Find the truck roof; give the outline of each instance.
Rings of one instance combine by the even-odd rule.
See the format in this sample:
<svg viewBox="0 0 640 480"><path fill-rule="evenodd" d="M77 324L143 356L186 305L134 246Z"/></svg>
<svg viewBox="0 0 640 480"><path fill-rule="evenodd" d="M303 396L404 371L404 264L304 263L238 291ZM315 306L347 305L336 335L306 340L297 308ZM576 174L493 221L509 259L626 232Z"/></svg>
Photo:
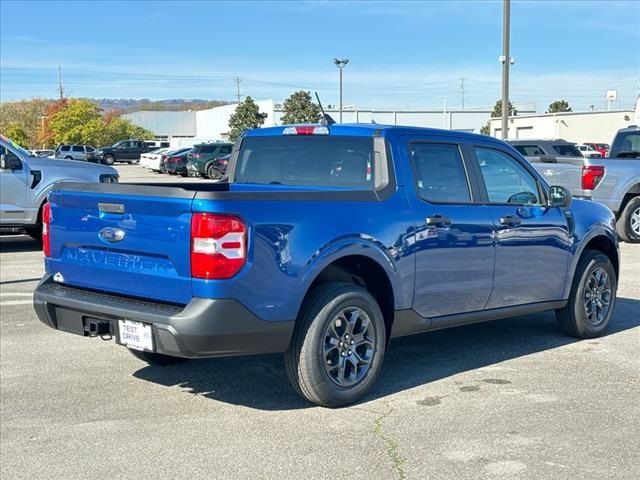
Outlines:
<svg viewBox="0 0 640 480"><path fill-rule="evenodd" d="M370 123L355 123L351 124L334 124L327 127L331 135L358 136L374 136L378 135L385 136L398 136L406 134L414 135L419 134L432 136L468 139L473 139L487 143L503 143L498 139L485 135L459 131L420 127L406 126L399 126ZM244 135L248 137L267 136L279 136L283 134L284 129L293 125L283 125L280 126L260 128L249 130ZM321 126L318 124L306 124L301 126Z"/></svg>

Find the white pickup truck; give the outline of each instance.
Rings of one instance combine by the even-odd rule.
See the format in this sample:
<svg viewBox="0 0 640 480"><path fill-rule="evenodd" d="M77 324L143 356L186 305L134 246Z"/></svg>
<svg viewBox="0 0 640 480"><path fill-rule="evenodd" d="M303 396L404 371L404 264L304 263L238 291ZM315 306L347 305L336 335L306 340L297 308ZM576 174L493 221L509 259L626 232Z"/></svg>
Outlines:
<svg viewBox="0 0 640 480"><path fill-rule="evenodd" d="M632 243L640 243L640 126L631 126L617 132L610 151L608 158L588 158L577 156L545 155L546 150L530 151L538 155L524 155L527 159L551 184L562 186L570 190L574 197L589 199L604 204L616 214L617 222L617 233L621 240ZM537 140L527 140L527 144L536 144ZM522 140L509 143L520 144ZM540 141L541 144L549 141Z"/></svg>

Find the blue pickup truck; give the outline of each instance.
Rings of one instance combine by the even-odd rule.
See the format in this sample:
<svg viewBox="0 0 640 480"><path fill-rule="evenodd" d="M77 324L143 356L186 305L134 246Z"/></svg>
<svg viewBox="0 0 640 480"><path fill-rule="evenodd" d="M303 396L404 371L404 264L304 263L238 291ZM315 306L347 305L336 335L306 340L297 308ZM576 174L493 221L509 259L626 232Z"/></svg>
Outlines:
<svg viewBox="0 0 640 480"><path fill-rule="evenodd" d="M389 339L454 326L554 309L560 326L569 335L585 338L601 335L613 317L620 260L613 213L602 205L574 199L564 187L551 187L513 147L490 137L430 129L357 124L272 127L249 131L234 145L226 182L158 184L60 184L51 194L42 218L46 274L35 290L34 307L40 320L53 328L88 337L113 338L147 363L166 365L192 358L284 352L287 374L295 390L311 402L336 408L359 400L371 388L380 373Z"/></svg>

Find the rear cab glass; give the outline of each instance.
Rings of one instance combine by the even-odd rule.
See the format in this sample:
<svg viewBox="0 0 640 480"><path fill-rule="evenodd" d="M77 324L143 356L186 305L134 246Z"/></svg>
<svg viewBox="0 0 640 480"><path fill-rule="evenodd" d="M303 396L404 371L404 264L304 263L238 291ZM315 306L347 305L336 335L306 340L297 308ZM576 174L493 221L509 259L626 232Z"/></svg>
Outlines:
<svg viewBox="0 0 640 480"><path fill-rule="evenodd" d="M236 165L234 183L243 183L303 186L370 190L374 190L374 159L373 138L362 136L283 136L247 137L243 140Z"/></svg>
<svg viewBox="0 0 640 480"><path fill-rule="evenodd" d="M540 146L536 145L513 145L516 150L523 156L538 156L547 155L544 151Z"/></svg>

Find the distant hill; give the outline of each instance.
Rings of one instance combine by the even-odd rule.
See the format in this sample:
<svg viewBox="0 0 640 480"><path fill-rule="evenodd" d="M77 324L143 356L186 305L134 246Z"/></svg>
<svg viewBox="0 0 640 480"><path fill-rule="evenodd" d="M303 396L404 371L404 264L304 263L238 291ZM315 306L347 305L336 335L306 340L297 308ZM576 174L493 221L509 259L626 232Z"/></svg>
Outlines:
<svg viewBox="0 0 640 480"><path fill-rule="evenodd" d="M229 104L231 102L216 100L190 99L175 99L159 100L137 99L92 99L88 99L95 102L106 112L115 110L127 113L137 111L181 111L210 109L215 107Z"/></svg>

